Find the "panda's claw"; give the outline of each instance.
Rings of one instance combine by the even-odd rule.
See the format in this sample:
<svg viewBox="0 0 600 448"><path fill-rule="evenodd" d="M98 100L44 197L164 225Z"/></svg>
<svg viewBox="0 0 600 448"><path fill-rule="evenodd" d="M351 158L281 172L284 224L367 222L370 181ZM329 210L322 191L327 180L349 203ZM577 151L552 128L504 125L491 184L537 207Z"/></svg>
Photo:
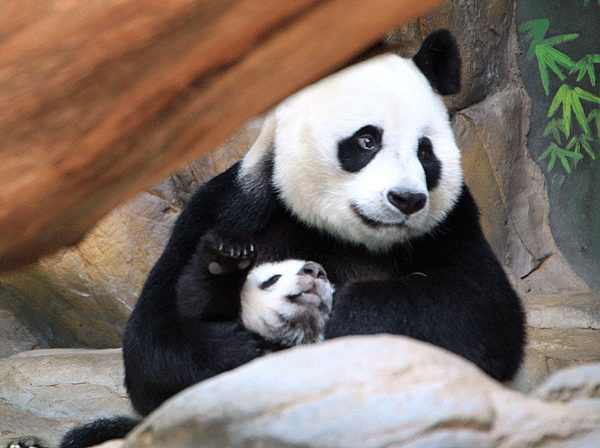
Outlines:
<svg viewBox="0 0 600 448"><path fill-rule="evenodd" d="M204 237L204 254L209 272L214 275L221 275L248 269L254 262L256 255L254 243L250 239L244 235L238 234L227 230L218 229L207 232ZM217 265L222 269L211 269L209 268Z"/></svg>

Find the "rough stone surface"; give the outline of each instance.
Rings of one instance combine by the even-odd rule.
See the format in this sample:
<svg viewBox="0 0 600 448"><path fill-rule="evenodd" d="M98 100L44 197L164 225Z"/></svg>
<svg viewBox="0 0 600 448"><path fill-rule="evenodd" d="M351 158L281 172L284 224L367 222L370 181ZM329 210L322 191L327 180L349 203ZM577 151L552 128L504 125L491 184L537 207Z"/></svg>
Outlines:
<svg viewBox="0 0 600 448"><path fill-rule="evenodd" d="M562 257L554 242L548 223L548 202L542 174L539 168L526 153L525 138L528 127L528 97L522 88L511 85L480 103L457 113L453 121L453 128L462 152L465 180L472 190L481 211L481 221L485 233L501 262L508 267L520 278L529 276L547 261L545 274L535 282L529 277L528 282L530 289L555 290L587 290L585 283L574 274Z"/></svg>
<svg viewBox="0 0 600 448"><path fill-rule="evenodd" d="M187 166L152 189L110 213L76 247L62 251L25 270L0 277L0 306L16 313L41 342L43 347L89 346L103 348L120 346L125 323L148 273L161 253L178 213L191 195L199 185L225 169L243 155L259 132L261 121L256 120L250 123L221 147L203 159Z"/></svg>
<svg viewBox="0 0 600 448"><path fill-rule="evenodd" d="M538 385L547 377L566 367L600 361L600 293L594 292L571 294L542 293L537 292L524 295L523 300L526 308L528 327L528 341L525 362L513 386L526 393Z"/></svg>
<svg viewBox="0 0 600 448"><path fill-rule="evenodd" d="M0 358L7 357L20 352L30 350L38 346L37 340L25 326L16 318L14 314L6 310L0 310Z"/></svg>
<svg viewBox="0 0 600 448"><path fill-rule="evenodd" d="M559 371L550 377L532 392L532 396L538 397L547 401L556 401L565 402L578 400L595 399L600 399L600 364L595 363L577 366L573 366Z"/></svg>
<svg viewBox="0 0 600 448"><path fill-rule="evenodd" d="M545 438L560 440L557 447L586 446L584 438L600 435L600 363L586 363L557 371L528 395L510 390L487 377L473 365L441 349L402 337L378 336L347 338L267 357L198 386L176 398L148 421L151 429L129 440L130 446L185 446L190 440L177 437L204 437L197 432L207 431L212 439L202 446L224 446L239 435L251 445L236 439L231 446L302 447L384 446L400 440L410 446L441 447L528 447ZM33 351L0 360L0 446L14 439L36 435L52 447L72 425L115 414L132 414L123 388L120 350L89 350L55 349ZM546 370L529 389L546 377L548 360L556 355L557 347L547 349ZM572 338L571 350L564 353L565 361L579 345L593 342ZM592 410L593 421L582 419L579 409ZM582 309L593 302L591 297L578 297ZM541 405L540 400L571 404L553 406ZM337 445L338 430L350 432ZM551 322L552 316L531 320L535 322ZM332 430L327 443L318 441ZM173 445L164 444L160 434L172 441ZM567 415L569 424L559 423ZM596 359L600 359L596 340ZM555 344L566 344L563 338Z"/></svg>
<svg viewBox="0 0 600 448"><path fill-rule="evenodd" d="M64 432L74 425L100 417L106 417L117 414L122 415L133 415L123 384L123 372L121 351L116 349L101 350L50 349L26 352L0 360L0 446L4 446L11 440L32 436L39 437L46 446L55 446Z"/></svg>
<svg viewBox="0 0 600 448"><path fill-rule="evenodd" d="M153 447L175 448L192 446L203 447L351 447L370 448L396 446L442 448L452 446L485 448L490 447L536 447L545 441L556 441L556 447L590 446L572 444L600 437L600 402L596 400L578 400L573 403L551 403L510 390L489 378L473 365L450 353L427 344L401 337L378 336L344 338L317 345L290 350L265 357L189 389L163 405L127 438L124 446L130 448Z"/></svg>

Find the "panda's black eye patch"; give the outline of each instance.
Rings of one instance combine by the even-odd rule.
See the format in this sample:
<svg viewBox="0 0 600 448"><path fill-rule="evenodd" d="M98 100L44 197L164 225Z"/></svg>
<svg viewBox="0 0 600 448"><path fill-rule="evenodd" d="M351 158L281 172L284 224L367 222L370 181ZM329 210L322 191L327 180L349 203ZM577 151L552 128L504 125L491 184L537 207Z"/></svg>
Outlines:
<svg viewBox="0 0 600 448"><path fill-rule="evenodd" d="M383 130L373 125L367 125L356 131L353 135L338 142L338 158L343 169L349 172L354 173L359 171L367 165L375 156L381 148L382 142Z"/></svg>
<svg viewBox="0 0 600 448"><path fill-rule="evenodd" d="M273 286L281 277L281 275L274 275L268 279L260 284L259 288L263 290L265 290L271 286Z"/></svg>
<svg viewBox="0 0 600 448"><path fill-rule="evenodd" d="M438 185L441 175L441 163L435 154L433 149L433 145L431 141L428 137L423 137L419 139L417 153L418 158L424 170L426 178L427 189L431 190Z"/></svg>

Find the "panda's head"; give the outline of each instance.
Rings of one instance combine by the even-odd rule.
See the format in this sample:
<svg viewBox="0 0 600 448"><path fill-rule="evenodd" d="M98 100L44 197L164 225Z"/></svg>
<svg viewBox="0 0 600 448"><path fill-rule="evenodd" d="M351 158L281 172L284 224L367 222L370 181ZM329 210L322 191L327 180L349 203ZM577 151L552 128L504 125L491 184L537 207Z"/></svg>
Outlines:
<svg viewBox="0 0 600 448"><path fill-rule="evenodd" d="M454 205L462 186L460 155L450 126L448 114L440 95L457 93L460 83L460 61L456 44L449 32L442 30L428 36L418 54L411 61L390 53L376 57L347 68L308 87L282 102L267 118L261 135L242 163L242 176L251 184L251 177L265 165L258 162L269 158L272 162L272 181L282 201L297 218L309 225L329 232L344 240L364 245L375 251L384 251L393 245L427 233L443 220Z"/></svg>

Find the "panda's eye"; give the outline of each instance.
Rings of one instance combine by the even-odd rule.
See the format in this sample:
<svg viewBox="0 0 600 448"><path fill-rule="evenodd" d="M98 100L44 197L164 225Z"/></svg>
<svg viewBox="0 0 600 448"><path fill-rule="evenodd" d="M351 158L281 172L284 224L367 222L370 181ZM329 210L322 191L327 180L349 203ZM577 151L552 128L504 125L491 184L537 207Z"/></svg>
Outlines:
<svg viewBox="0 0 600 448"><path fill-rule="evenodd" d="M433 147L432 143L430 139L426 137L419 138L418 146L417 155L421 162L426 162L431 160L434 156L433 151Z"/></svg>
<svg viewBox="0 0 600 448"><path fill-rule="evenodd" d="M357 140L360 147L365 150L370 151L376 148L377 144L376 140L373 136L369 134L365 134L358 137Z"/></svg>
<svg viewBox="0 0 600 448"><path fill-rule="evenodd" d="M338 142L338 158L342 169L351 173L355 173L367 166L372 159L376 156L382 147L383 135L383 129L374 125L365 125L349 136L343 139Z"/></svg>
<svg viewBox="0 0 600 448"><path fill-rule="evenodd" d="M260 289L262 289L264 290L275 284L281 277L281 275L274 275L268 279L260 284Z"/></svg>

